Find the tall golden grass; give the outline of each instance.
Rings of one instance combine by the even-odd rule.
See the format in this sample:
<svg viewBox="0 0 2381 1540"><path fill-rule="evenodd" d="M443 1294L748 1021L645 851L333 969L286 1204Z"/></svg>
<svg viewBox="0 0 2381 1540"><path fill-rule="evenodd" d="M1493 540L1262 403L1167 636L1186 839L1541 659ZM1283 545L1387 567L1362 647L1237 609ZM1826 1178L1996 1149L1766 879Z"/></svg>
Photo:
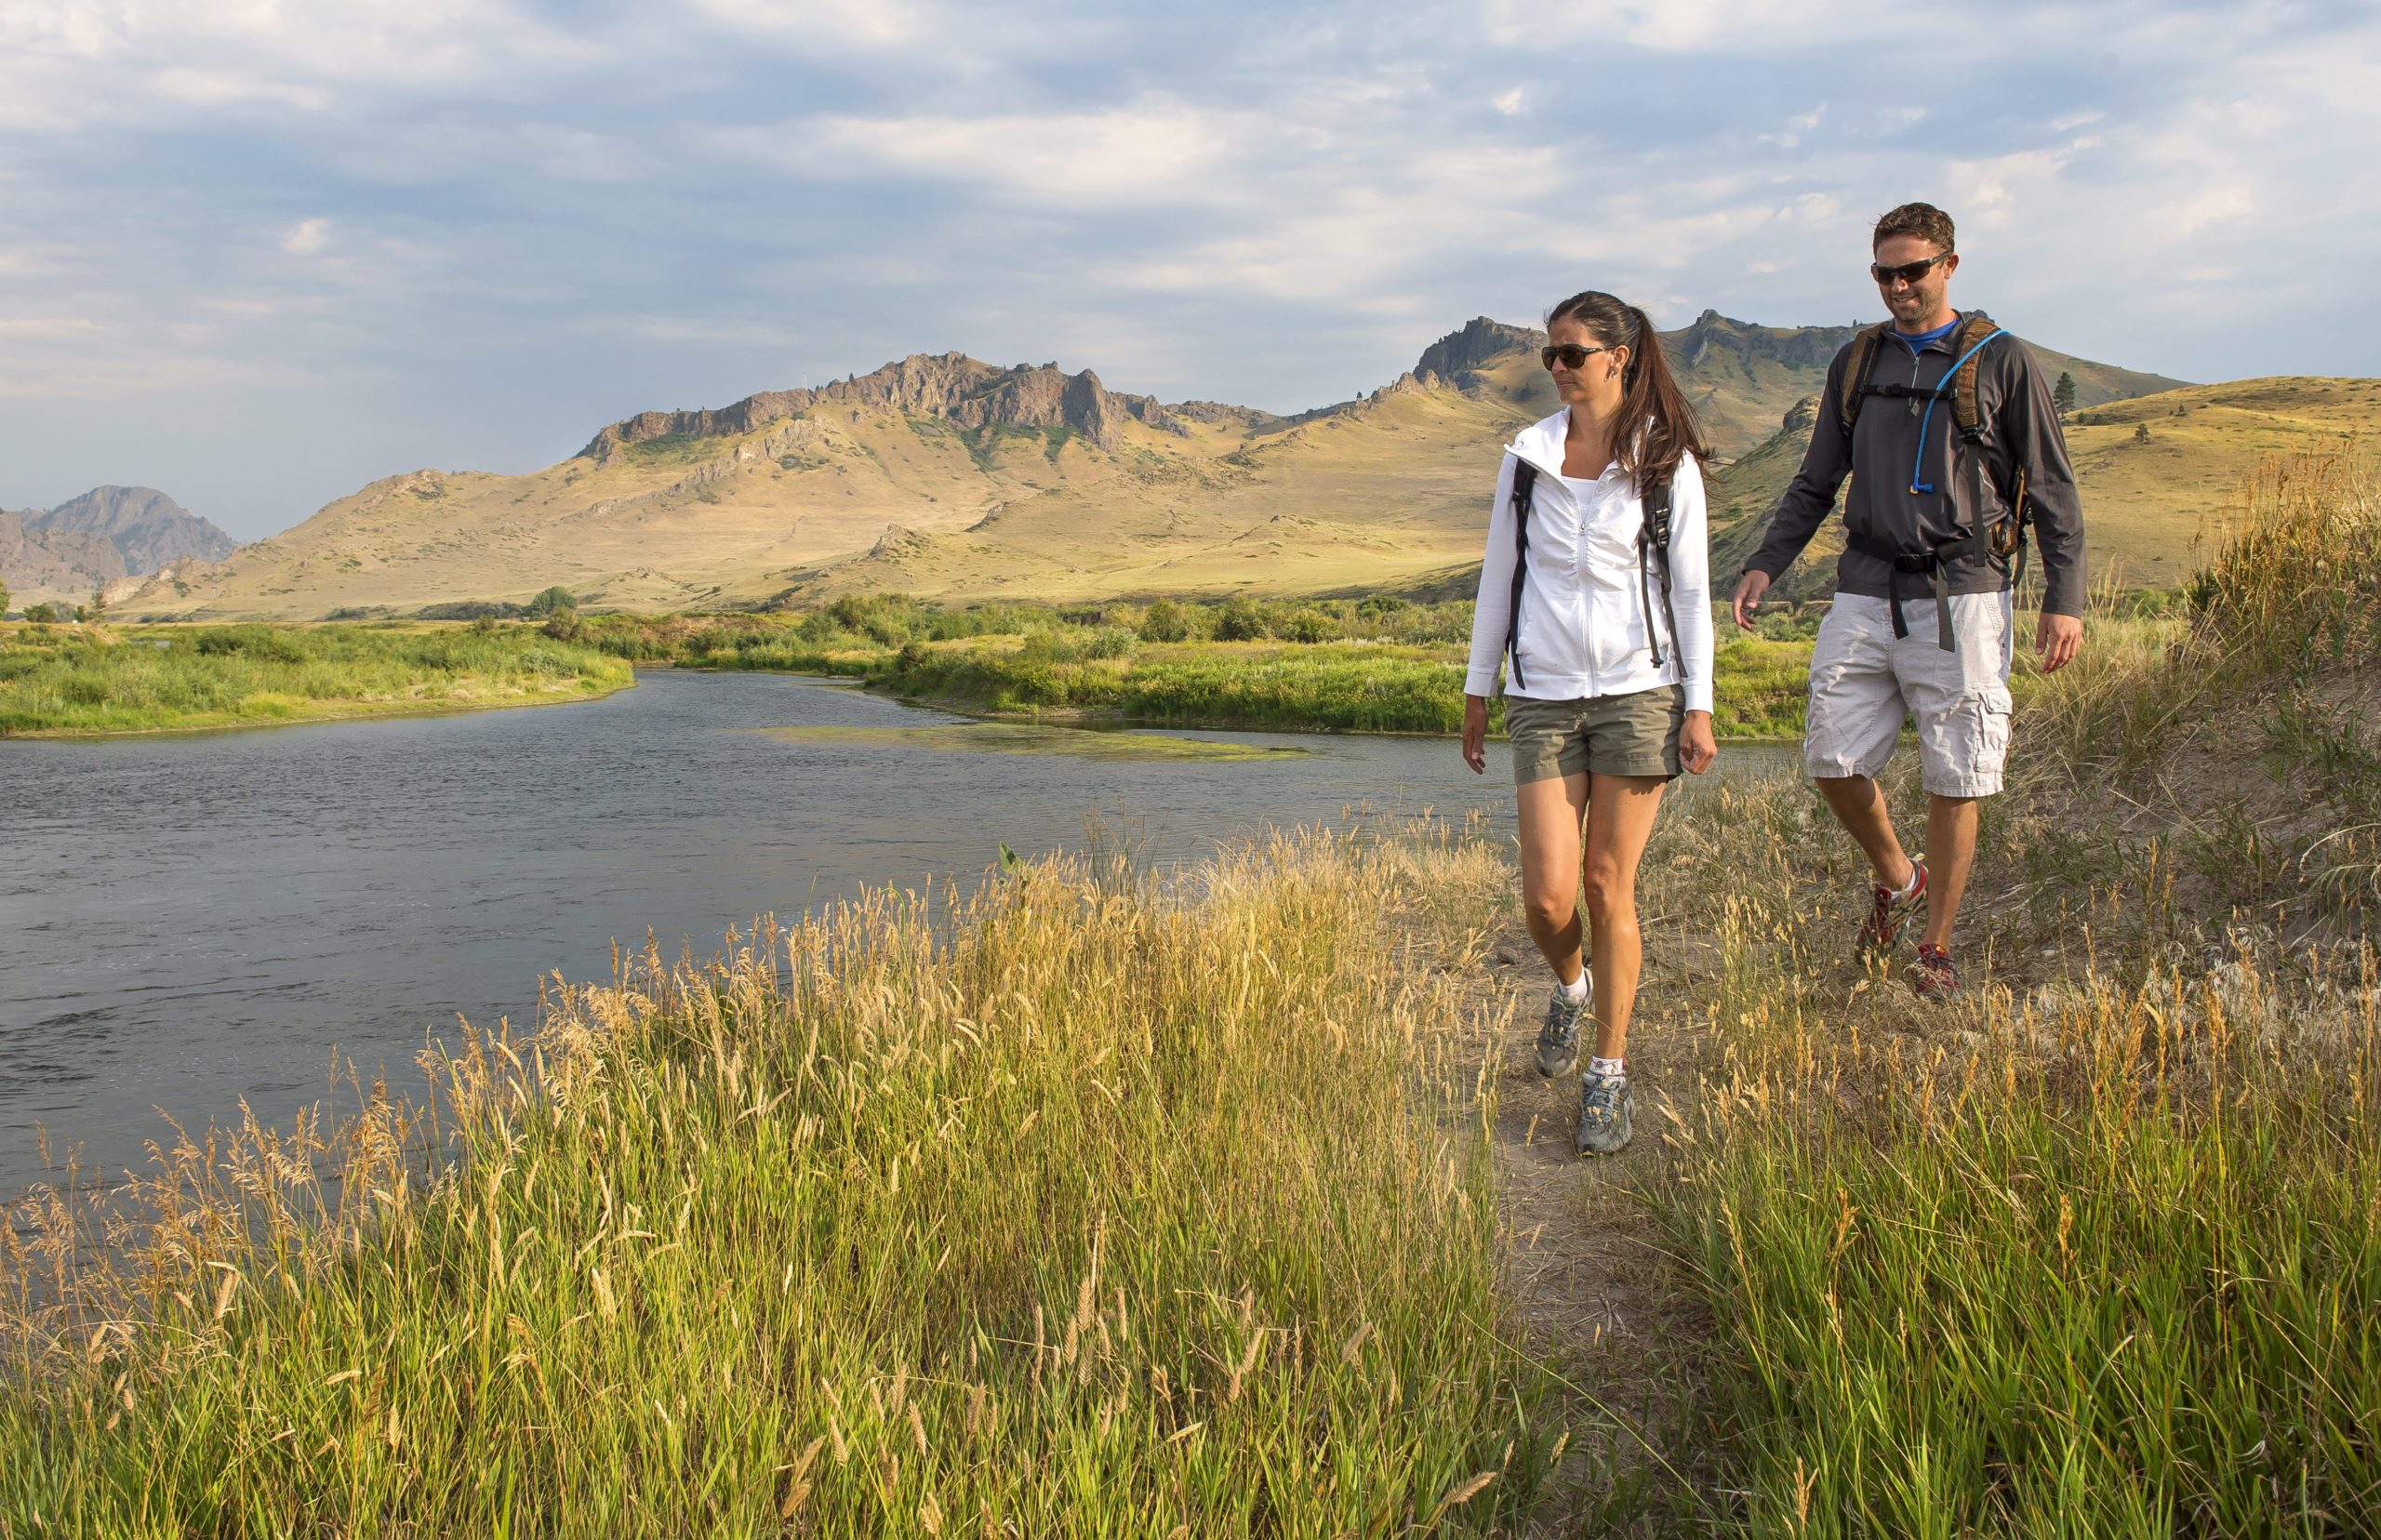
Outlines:
<svg viewBox="0 0 2381 1540"><path fill-rule="evenodd" d="M1337 1534L1487 1523L1518 1508L1550 1453L1529 1375L1505 1339L1480 1091L1453 1026L1459 998L1420 952L1388 954L1383 921L1429 895L1496 883L1495 855L1441 829L1391 844L1311 836L1233 852L1171 896L1108 864L1050 860L961 902L881 892L787 930L765 926L708 964L633 959L605 987L553 986L535 1033L479 1032L431 1064L437 1095L419 1109L379 1097L340 1128L242 1129L170 1151L139 1190L84 1202L45 1193L15 1209L0 1252L0 1327L9 1345L0 1404L0 1532L12 1533L811 1534Z"/></svg>

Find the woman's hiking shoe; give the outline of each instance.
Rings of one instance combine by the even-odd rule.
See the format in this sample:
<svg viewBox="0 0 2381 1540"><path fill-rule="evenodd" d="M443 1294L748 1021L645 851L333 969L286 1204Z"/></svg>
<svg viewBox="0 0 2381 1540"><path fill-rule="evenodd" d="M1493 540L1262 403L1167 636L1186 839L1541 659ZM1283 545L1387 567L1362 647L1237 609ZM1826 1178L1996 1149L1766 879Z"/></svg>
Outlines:
<svg viewBox="0 0 2381 1540"><path fill-rule="evenodd" d="M1586 997L1575 999L1558 985L1548 1006L1536 1046L1536 1068L1542 1076L1551 1079L1569 1073L1576 1065L1579 1027L1587 1007Z"/></svg>
<svg viewBox="0 0 2381 1540"><path fill-rule="evenodd" d="M1955 968L1944 948L1922 942L1918 947L1916 959L1912 965L1914 993L1923 1001L1941 1001L1957 994L1960 987Z"/></svg>
<svg viewBox="0 0 2381 1540"><path fill-rule="evenodd" d="M1581 1078L1581 1108L1576 1140L1576 1148L1581 1156L1617 1154L1628 1147L1633 1134L1634 1099L1624 1075L1598 1075L1590 1073Z"/></svg>
<svg viewBox="0 0 2381 1540"><path fill-rule="evenodd" d="M1913 876L1908 887L1900 893L1881 884L1872 887L1873 902L1872 910L1858 931L1858 942L1863 951L1879 952L1891 949L1909 920L1926 905L1930 875L1923 858L1912 861Z"/></svg>

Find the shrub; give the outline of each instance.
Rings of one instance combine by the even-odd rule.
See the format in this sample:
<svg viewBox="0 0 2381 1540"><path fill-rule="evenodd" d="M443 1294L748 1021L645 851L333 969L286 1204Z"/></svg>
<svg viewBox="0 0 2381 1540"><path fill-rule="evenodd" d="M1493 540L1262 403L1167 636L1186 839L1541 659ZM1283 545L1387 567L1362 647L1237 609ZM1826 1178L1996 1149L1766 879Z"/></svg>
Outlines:
<svg viewBox="0 0 2381 1540"><path fill-rule="evenodd" d="M1083 656L1092 658L1111 659L1128 657L1138 644L1138 637L1131 629L1122 626L1106 626L1096 631L1081 644Z"/></svg>
<svg viewBox="0 0 2381 1540"><path fill-rule="evenodd" d="M1216 613L1214 634L1218 641L1261 640L1269 634L1262 610L1254 601L1245 596L1236 596L1220 606Z"/></svg>
<svg viewBox="0 0 2381 1540"><path fill-rule="evenodd" d="M565 588L556 585L541 591L530 601L527 609L530 616L544 617L565 612L576 612L579 604L574 594Z"/></svg>
<svg viewBox="0 0 2381 1540"><path fill-rule="evenodd" d="M1190 629L1189 617L1184 607L1169 599L1159 599L1151 605L1139 623L1139 634L1142 640L1157 643L1180 643L1189 637Z"/></svg>
<svg viewBox="0 0 2381 1540"><path fill-rule="evenodd" d="M1313 644L1334 639L1340 630L1333 617L1319 609L1310 606L1293 611L1282 623L1279 629L1279 635L1294 643Z"/></svg>

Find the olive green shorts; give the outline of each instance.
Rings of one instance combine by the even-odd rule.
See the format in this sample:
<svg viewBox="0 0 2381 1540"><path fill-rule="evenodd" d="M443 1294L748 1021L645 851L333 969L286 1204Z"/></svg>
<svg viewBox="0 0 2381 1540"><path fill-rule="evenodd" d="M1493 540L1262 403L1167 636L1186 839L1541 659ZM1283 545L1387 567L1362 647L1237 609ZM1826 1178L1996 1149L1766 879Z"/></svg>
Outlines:
<svg viewBox="0 0 2381 1540"><path fill-rule="evenodd" d="M1507 697L1505 724L1512 750L1516 786L1580 774L1673 777L1680 774L1679 742L1684 716L1683 687L1674 684L1626 695L1558 700Z"/></svg>

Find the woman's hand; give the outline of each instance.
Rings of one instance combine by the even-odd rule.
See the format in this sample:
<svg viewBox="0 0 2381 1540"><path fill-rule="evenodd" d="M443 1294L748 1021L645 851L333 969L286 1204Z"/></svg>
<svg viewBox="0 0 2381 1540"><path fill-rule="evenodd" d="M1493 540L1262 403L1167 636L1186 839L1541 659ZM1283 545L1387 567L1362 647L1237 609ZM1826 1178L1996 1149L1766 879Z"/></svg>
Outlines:
<svg viewBox="0 0 2381 1540"><path fill-rule="evenodd" d="M1462 758L1475 774L1484 774L1485 763L1484 744L1487 728L1487 703L1483 697L1466 695L1465 699L1464 719L1462 732Z"/></svg>
<svg viewBox="0 0 2381 1540"><path fill-rule="evenodd" d="M1710 712L1697 710L1685 713L1680 736L1680 760L1685 769L1699 777L1716 761L1717 750Z"/></svg>

